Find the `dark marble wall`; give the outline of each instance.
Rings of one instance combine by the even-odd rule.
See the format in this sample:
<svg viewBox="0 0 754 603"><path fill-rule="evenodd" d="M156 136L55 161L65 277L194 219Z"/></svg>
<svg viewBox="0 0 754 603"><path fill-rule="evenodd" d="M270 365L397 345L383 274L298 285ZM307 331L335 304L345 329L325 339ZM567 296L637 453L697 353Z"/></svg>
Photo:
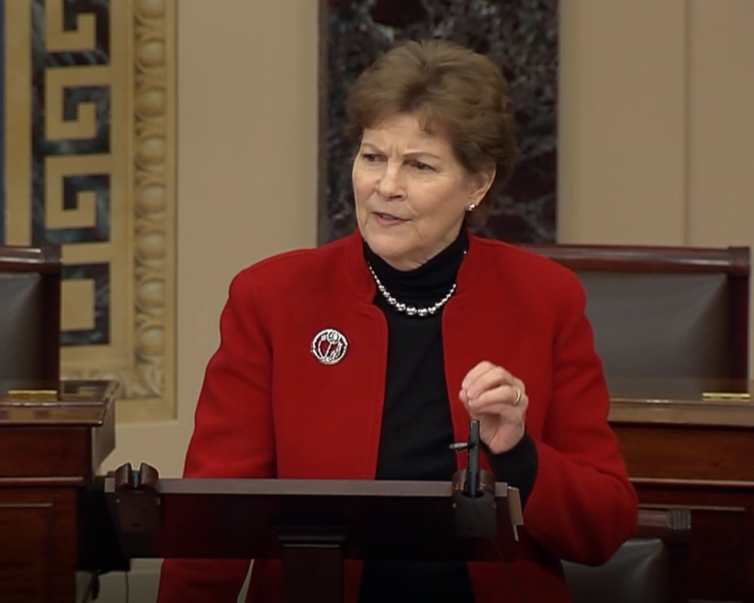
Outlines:
<svg viewBox="0 0 754 603"><path fill-rule="evenodd" d="M555 238L556 208L556 137L558 58L558 0L320 0L322 11L324 68L321 76L322 98L326 105L322 113L321 136L320 243L331 241L352 231L355 225L350 177L352 146L344 134L346 96L351 85L362 70L400 40L440 37L453 40L490 56L500 67L508 80L516 110L517 136L522 152L522 160L510 184L495 200L494 211L487 223L473 228L478 234L511 242L553 242Z"/></svg>

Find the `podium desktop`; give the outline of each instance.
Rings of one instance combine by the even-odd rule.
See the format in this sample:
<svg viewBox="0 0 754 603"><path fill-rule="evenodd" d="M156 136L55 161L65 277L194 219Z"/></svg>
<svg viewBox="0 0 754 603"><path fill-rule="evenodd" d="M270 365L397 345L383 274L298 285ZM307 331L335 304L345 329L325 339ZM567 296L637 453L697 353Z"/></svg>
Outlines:
<svg viewBox="0 0 754 603"><path fill-rule="evenodd" d="M283 599L286 603L343 601L343 562L348 559L360 559L445 561L450 560L513 560L518 528L524 523L518 489L496 481L490 473L479 469L478 423L472 422L471 439L457 448L468 448L469 465L446 482L412 481L255 479L159 479L157 470L143 463L137 472L127 463L105 480L105 491L124 554L129 558L282 559L283 570Z"/></svg>

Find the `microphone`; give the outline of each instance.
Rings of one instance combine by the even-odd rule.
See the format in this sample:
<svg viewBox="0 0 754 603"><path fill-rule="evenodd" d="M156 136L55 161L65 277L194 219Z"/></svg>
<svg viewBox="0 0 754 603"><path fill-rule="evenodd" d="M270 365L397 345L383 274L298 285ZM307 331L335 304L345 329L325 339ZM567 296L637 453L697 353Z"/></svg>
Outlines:
<svg viewBox="0 0 754 603"><path fill-rule="evenodd" d="M456 531L459 536L475 538L486 537L495 537L497 533L497 506L495 500L495 478L490 472L481 470L479 465L480 433L480 422L473 418L470 423L469 437L468 441L451 444L450 448L456 452L468 450L467 466L454 474L452 486L453 507L456 521Z"/></svg>
<svg viewBox="0 0 754 603"><path fill-rule="evenodd" d="M468 451L467 467L455 473L453 477L453 506L455 517L457 535L461 537L474 538L485 538L489 540L503 565L522 603L529 603L509 566L496 541L497 533L497 505L495 501L495 479L493 474L479 468L480 426L479 420L473 419L470 421L469 438L467 442L458 442L450 445L450 449L456 452ZM518 542L518 536L515 525L513 525L514 538Z"/></svg>
<svg viewBox="0 0 754 603"><path fill-rule="evenodd" d="M482 494L479 490L480 478L479 458L480 436L480 425L479 420L473 418L470 422L469 440L465 442L454 443L449 447L456 452L468 451L467 467L465 471L465 484L463 490L465 495L471 498L476 498Z"/></svg>

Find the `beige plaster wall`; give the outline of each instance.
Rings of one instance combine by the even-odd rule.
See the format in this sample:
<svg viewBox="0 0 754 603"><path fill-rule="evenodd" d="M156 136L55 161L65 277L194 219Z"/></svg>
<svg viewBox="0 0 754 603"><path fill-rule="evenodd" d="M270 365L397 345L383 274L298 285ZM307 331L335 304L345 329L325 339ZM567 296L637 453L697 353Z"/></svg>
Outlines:
<svg viewBox="0 0 754 603"><path fill-rule="evenodd" d="M559 236L560 242L659 244L705 246L754 245L754 205L752 201L750 172L754 157L754 117L750 100L754 94L754 6L750 0L635 0L619 2L596 0L562 0Z"/></svg>

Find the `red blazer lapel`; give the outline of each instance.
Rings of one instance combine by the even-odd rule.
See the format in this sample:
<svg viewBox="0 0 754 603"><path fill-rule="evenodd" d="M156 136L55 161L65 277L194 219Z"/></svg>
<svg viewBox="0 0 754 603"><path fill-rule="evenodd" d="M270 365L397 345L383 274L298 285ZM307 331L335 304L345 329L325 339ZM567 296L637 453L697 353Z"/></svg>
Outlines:
<svg viewBox="0 0 754 603"><path fill-rule="evenodd" d="M353 234L345 243L339 261L333 263L331 277L322 282L322 291L312 291L311 300L320 300L302 309L300 314L286 318L286 342L276 352L276 367L296 367L295 372L275 377L280 386L275 395L275 420L277 427L278 473L279 477L346 479L371 479L375 477L384 397L387 347L387 324L381 312L371 303L376 287L361 257L361 237ZM310 349L318 334L330 328L348 344L341 359L333 364L322 362Z"/></svg>
<svg viewBox="0 0 754 603"><path fill-rule="evenodd" d="M459 272L457 293L447 306L443 317L443 339L448 390L457 441L466 441L469 436L469 415L459 399L461 384L469 371L483 360L503 367L521 378L525 368L518 352L522 349L522 338L526 336L522 325L527 322L514 295L506 294L501 285L506 279L499 274L499 268L491 264L489 254L485 254L484 243L472 235L467 255ZM459 468L466 465L467 458L466 454L459 454ZM483 454L480 459L484 467L490 470Z"/></svg>

